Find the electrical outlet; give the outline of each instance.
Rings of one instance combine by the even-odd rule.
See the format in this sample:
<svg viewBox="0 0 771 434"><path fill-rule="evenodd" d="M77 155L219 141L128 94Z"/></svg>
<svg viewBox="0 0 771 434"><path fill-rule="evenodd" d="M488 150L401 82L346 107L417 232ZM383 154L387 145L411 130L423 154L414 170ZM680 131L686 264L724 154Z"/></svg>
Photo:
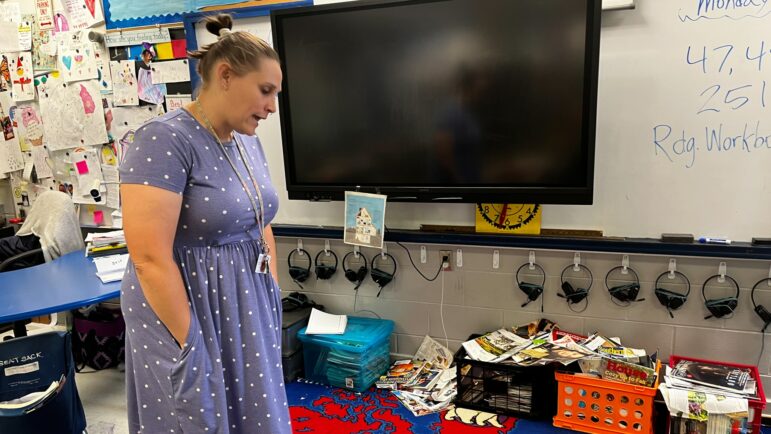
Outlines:
<svg viewBox="0 0 771 434"><path fill-rule="evenodd" d="M440 250L440 260L443 260L442 267L442 271L452 271L452 251L448 250Z"/></svg>

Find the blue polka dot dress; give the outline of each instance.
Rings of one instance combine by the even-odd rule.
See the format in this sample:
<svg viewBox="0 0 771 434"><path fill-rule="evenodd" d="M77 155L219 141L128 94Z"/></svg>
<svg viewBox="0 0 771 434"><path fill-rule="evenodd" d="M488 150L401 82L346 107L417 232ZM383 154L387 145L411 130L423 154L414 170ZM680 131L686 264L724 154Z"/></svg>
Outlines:
<svg viewBox="0 0 771 434"><path fill-rule="evenodd" d="M129 427L130 433L292 433L281 365L281 306L278 286L270 274L255 273L260 236L251 202L219 145L205 127L184 110L177 110L158 118L139 128L120 168L121 183L148 185L171 191L184 197L177 227L173 252L186 288L191 312L191 324L182 350L149 306L137 278L133 264L129 263L122 285L121 301L127 329L126 346L126 372ZM243 162L234 142L223 144L250 189L254 189L243 163L251 165L263 197L266 225L275 217L278 204L277 194L270 181L267 164L257 137L239 135L249 161Z"/></svg>

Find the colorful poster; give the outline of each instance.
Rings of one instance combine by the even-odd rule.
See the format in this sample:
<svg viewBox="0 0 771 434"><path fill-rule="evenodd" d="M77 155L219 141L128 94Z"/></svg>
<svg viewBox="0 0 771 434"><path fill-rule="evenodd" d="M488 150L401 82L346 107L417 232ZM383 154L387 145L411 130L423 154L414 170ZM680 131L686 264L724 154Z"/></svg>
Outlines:
<svg viewBox="0 0 771 434"><path fill-rule="evenodd" d="M33 68L38 71L43 70L51 70L56 69L56 54L57 46L51 30L42 29L37 21L33 21L32 30L32 52Z"/></svg>
<svg viewBox="0 0 771 434"><path fill-rule="evenodd" d="M164 101L164 97L166 93L166 86L163 84L153 84L152 75L151 70L140 67L137 74L137 83L139 99L152 104L162 104Z"/></svg>
<svg viewBox="0 0 771 434"><path fill-rule="evenodd" d="M44 132L42 118L40 114L40 109L38 103L34 101L18 104L15 114L15 118L21 142L32 147L37 146L42 146L44 141Z"/></svg>
<svg viewBox="0 0 771 434"><path fill-rule="evenodd" d="M8 56L0 54L0 92L10 92L12 88L12 82L10 72L10 67L8 59Z"/></svg>
<svg viewBox="0 0 771 434"><path fill-rule="evenodd" d="M139 103L137 81L135 73L135 61L131 60L125 61L110 61L109 63L112 79L113 77L113 100L115 106L137 106Z"/></svg>
<svg viewBox="0 0 771 434"><path fill-rule="evenodd" d="M5 173L24 169L23 153L22 155L18 138L14 129L11 113L16 109L11 99L9 92L0 92L0 129L2 129L2 136L0 136L0 173Z"/></svg>
<svg viewBox="0 0 771 434"><path fill-rule="evenodd" d="M383 247L384 224L386 203L386 196L373 194L345 191L345 198L344 243L349 244L382 249Z"/></svg>
<svg viewBox="0 0 771 434"><path fill-rule="evenodd" d="M35 99L35 91L33 81L32 57L30 52L19 52L11 55L9 61L10 72L12 83L12 96L15 101L27 101Z"/></svg>
<svg viewBox="0 0 771 434"><path fill-rule="evenodd" d="M98 79L98 73L93 43L89 41L85 32L71 32L57 36L58 44L59 72L61 73L63 80L69 82L94 79Z"/></svg>
<svg viewBox="0 0 771 434"><path fill-rule="evenodd" d="M39 30L53 30L54 26L53 21L53 15L52 0L36 0L36 8L37 20L36 20L39 24Z"/></svg>
<svg viewBox="0 0 771 434"><path fill-rule="evenodd" d="M94 26L105 21L104 20L102 9L102 2L95 0L61 0L64 13L67 17L70 28L74 30L86 29Z"/></svg>
<svg viewBox="0 0 771 434"><path fill-rule="evenodd" d="M45 120L44 125L44 135L49 151L73 148L80 146L98 145L108 142L106 129L104 111L98 83L94 80L69 83L51 74L40 79L38 90L41 112Z"/></svg>

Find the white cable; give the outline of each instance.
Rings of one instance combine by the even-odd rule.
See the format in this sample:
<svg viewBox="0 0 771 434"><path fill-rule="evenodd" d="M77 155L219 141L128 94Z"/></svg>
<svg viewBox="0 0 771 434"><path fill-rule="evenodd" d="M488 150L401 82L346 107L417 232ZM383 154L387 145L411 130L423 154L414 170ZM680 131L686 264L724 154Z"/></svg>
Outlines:
<svg viewBox="0 0 771 434"><path fill-rule="evenodd" d="M445 339L445 345L449 350L449 344L448 337L445 326L444 317L444 311L443 307L444 299L444 272L442 272L441 275L442 276L441 281L441 290L440 311L440 315L442 327Z"/></svg>

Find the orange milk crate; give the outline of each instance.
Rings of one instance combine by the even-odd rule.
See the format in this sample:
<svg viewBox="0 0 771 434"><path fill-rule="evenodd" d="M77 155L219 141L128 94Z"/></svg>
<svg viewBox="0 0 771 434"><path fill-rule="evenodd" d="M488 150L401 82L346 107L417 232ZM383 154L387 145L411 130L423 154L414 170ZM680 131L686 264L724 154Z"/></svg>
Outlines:
<svg viewBox="0 0 771 434"><path fill-rule="evenodd" d="M558 382L558 411L553 420L553 426L589 433L606 434L630 433L637 434L654 434L654 401L659 383L658 374L653 388L567 373L556 372L555 376ZM656 372L660 372L661 364L657 361Z"/></svg>

